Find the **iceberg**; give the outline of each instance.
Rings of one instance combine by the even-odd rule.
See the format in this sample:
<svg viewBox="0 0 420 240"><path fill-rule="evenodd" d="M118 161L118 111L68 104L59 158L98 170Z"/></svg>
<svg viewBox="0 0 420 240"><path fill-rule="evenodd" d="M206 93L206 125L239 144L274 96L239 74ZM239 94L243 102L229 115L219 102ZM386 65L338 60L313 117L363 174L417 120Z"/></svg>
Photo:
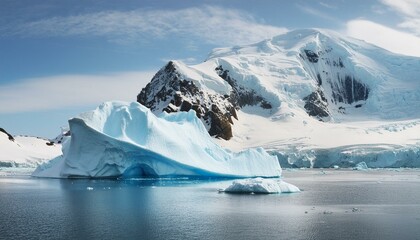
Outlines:
<svg viewBox="0 0 420 240"><path fill-rule="evenodd" d="M249 179L236 180L228 187L221 192L229 193L259 193L263 194L280 193L289 193L300 192L299 188L280 179L279 178L275 179L253 178Z"/></svg>
<svg viewBox="0 0 420 240"><path fill-rule="evenodd" d="M204 125L196 116L196 111L183 112L168 114L164 112L157 118L149 109L139 103L113 102L105 102L95 110L81 114L80 116L69 120L71 136L63 144L62 155L38 167L31 176L38 177L67 178L77 177L98 178L127 177L163 177L182 176L205 177L230 177L234 178L257 177L279 177L281 173L281 168L277 157L270 155L262 148L248 149L237 153L220 147L209 135Z"/></svg>

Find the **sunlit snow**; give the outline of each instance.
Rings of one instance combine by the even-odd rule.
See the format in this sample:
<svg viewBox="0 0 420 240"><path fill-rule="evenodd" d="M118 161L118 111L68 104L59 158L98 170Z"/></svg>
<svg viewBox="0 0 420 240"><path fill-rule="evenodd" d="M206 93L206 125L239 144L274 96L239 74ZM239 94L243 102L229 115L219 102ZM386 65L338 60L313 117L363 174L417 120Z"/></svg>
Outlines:
<svg viewBox="0 0 420 240"><path fill-rule="evenodd" d="M39 177L152 177L175 176L220 177L280 177L281 170L277 157L270 155L261 148L245 150L237 153L219 147L208 134L204 126L193 111L170 114L164 114L160 117L156 117L149 109L137 103L113 102L106 102L93 111L81 114L80 116L69 121L71 136L63 145L63 155L37 168L33 175Z"/></svg>

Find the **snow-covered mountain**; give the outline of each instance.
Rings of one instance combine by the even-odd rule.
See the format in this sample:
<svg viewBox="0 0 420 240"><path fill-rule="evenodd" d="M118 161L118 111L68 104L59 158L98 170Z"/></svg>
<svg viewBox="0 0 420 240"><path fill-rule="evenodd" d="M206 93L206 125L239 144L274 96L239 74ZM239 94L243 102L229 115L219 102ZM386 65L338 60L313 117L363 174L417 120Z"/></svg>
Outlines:
<svg viewBox="0 0 420 240"><path fill-rule="evenodd" d="M0 128L0 167L26 167L33 168L61 154L61 145L51 144L49 140L42 139L42 138L23 136L13 136L2 128Z"/></svg>
<svg viewBox="0 0 420 240"><path fill-rule="evenodd" d="M151 81L137 96L137 101L148 107L155 113L195 110L198 117L203 121L210 135L217 137L220 144L235 150L260 146L269 149L280 158L283 165L328 167L333 165L352 166L361 161L366 161L370 167L420 166L420 58L398 55L359 40L349 38L327 30L310 29L292 31L252 45L216 49L212 51L206 61L198 65L188 66L178 61L171 61L156 74Z"/></svg>

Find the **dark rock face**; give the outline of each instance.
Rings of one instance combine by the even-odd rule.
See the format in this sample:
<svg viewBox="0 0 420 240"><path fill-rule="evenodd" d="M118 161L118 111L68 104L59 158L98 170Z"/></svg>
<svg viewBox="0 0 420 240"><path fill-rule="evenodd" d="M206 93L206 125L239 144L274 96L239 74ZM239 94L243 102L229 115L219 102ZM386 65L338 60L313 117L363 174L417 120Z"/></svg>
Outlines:
<svg viewBox="0 0 420 240"><path fill-rule="evenodd" d="M50 141L46 143L46 145L51 146L53 146L55 144L60 144L64 142L65 138L69 137L70 135L71 137L71 133L70 130L68 130L63 132L55 138L50 140Z"/></svg>
<svg viewBox="0 0 420 240"><path fill-rule="evenodd" d="M328 110L328 104L323 92L319 87L317 90L309 95L303 99L305 102L304 108L310 116L312 116L316 117L320 120L323 120L322 119L330 116L330 114Z"/></svg>
<svg viewBox="0 0 420 240"><path fill-rule="evenodd" d="M300 55L301 59L310 63L309 68L315 67L310 72L315 72L316 75L313 77L317 85L317 90L304 98L305 104L304 108L310 116L314 116L321 120L326 117L331 116L328 108L329 104L352 104L361 101L365 101L368 99L370 90L369 87L356 77L351 75L347 69L341 57L333 54L333 48L328 48L324 50L316 52L306 49ZM344 114L346 109L342 106L339 106L337 112ZM331 96L324 96L325 89L329 89L331 93ZM363 106L363 103L353 106L359 108ZM319 71L318 69L324 69L323 71Z"/></svg>
<svg viewBox="0 0 420 240"><path fill-rule="evenodd" d="M222 138L226 140L230 139L233 136L232 133L231 123L233 123L230 117L228 117L225 113L224 115L216 105L212 105L212 110L208 112L208 115L211 120L211 126L210 124L209 134L212 136L216 136Z"/></svg>
<svg viewBox="0 0 420 240"><path fill-rule="evenodd" d="M224 70L222 66L218 66L215 70L216 70L219 76L229 83L233 90L230 96L229 96L235 108L239 109L244 106L248 105L253 106L258 105L265 109L271 109L272 105L261 96L256 93L255 90L249 89L239 85L237 81L229 75L229 70Z"/></svg>
<svg viewBox="0 0 420 240"><path fill-rule="evenodd" d="M188 111L192 109L196 112L197 117L199 117L207 127L210 135L216 137L228 140L232 137L232 130L233 118L238 119L236 111L246 105L258 105L265 109L271 109L272 105L252 89L248 89L238 84L238 82L230 76L228 70L224 70L222 66L217 67L215 70L220 77L226 81L232 88L231 93L227 95L215 94L210 94L202 91L195 85L193 81L185 79L178 71L176 65L171 61L154 76L150 83L146 85L137 96L137 101L155 112L164 111L168 113L180 111Z"/></svg>
<svg viewBox="0 0 420 240"><path fill-rule="evenodd" d="M141 103L152 110L156 109L157 105L156 103L161 101L165 102L166 101L173 96L173 103L176 106L180 106L182 103L181 92L177 93L175 91L181 91L181 85L185 93L187 89L193 89L192 92L194 92L197 90L195 86L188 86L188 82L184 80L185 82L181 79L179 74L176 70L173 62L170 62L153 77L152 81L147 84L137 96L137 102ZM175 97L176 94L179 97Z"/></svg>
<svg viewBox="0 0 420 240"><path fill-rule="evenodd" d="M184 79L178 72L174 63L170 62L154 76L150 83L146 85L137 96L137 101L155 112L164 111L168 113L180 111L188 111L192 109L196 112L197 117L201 119L208 127L210 135L222 138L227 140L232 137L232 133L229 119L233 116L236 118L236 114L235 109L232 104L219 96L210 96L202 91L191 81ZM213 111L217 109L212 107L212 103L203 101L203 99L212 99L221 101L225 107L234 110L222 112L218 107L216 112ZM163 109L158 108L163 106Z"/></svg>
<svg viewBox="0 0 420 240"><path fill-rule="evenodd" d="M367 100L369 95L369 88L364 84L359 81L353 77L346 75L343 79L338 75L335 82L329 81L330 86L332 90L332 94L333 102L337 103L338 102L344 103L351 104L358 101Z"/></svg>
<svg viewBox="0 0 420 240"><path fill-rule="evenodd" d="M0 128L0 132L2 132L7 135L9 140L12 141L16 140L14 138L14 137L5 130L2 128Z"/></svg>
<svg viewBox="0 0 420 240"><path fill-rule="evenodd" d="M317 63L319 59L319 58L318 54L314 52L311 50L309 50L305 49L304 51L308 59L311 63Z"/></svg>

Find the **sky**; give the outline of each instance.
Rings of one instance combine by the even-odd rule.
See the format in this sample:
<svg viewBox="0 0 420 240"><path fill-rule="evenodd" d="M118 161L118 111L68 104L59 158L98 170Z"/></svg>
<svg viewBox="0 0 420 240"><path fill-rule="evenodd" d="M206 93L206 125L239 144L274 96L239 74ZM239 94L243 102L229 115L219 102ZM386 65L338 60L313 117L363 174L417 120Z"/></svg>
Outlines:
<svg viewBox="0 0 420 240"><path fill-rule="evenodd" d="M258 0L207 0L202 1L190 0L113 0L0 0L0 125L12 134L37 136L51 138L59 134L61 128L67 126L67 120L85 111L92 110L102 102L112 100L135 101L136 96L166 62L173 59L192 64L204 61L212 48L251 44L294 29L309 28L325 28L375 44L392 52L420 57L420 0L414 0Z"/></svg>

